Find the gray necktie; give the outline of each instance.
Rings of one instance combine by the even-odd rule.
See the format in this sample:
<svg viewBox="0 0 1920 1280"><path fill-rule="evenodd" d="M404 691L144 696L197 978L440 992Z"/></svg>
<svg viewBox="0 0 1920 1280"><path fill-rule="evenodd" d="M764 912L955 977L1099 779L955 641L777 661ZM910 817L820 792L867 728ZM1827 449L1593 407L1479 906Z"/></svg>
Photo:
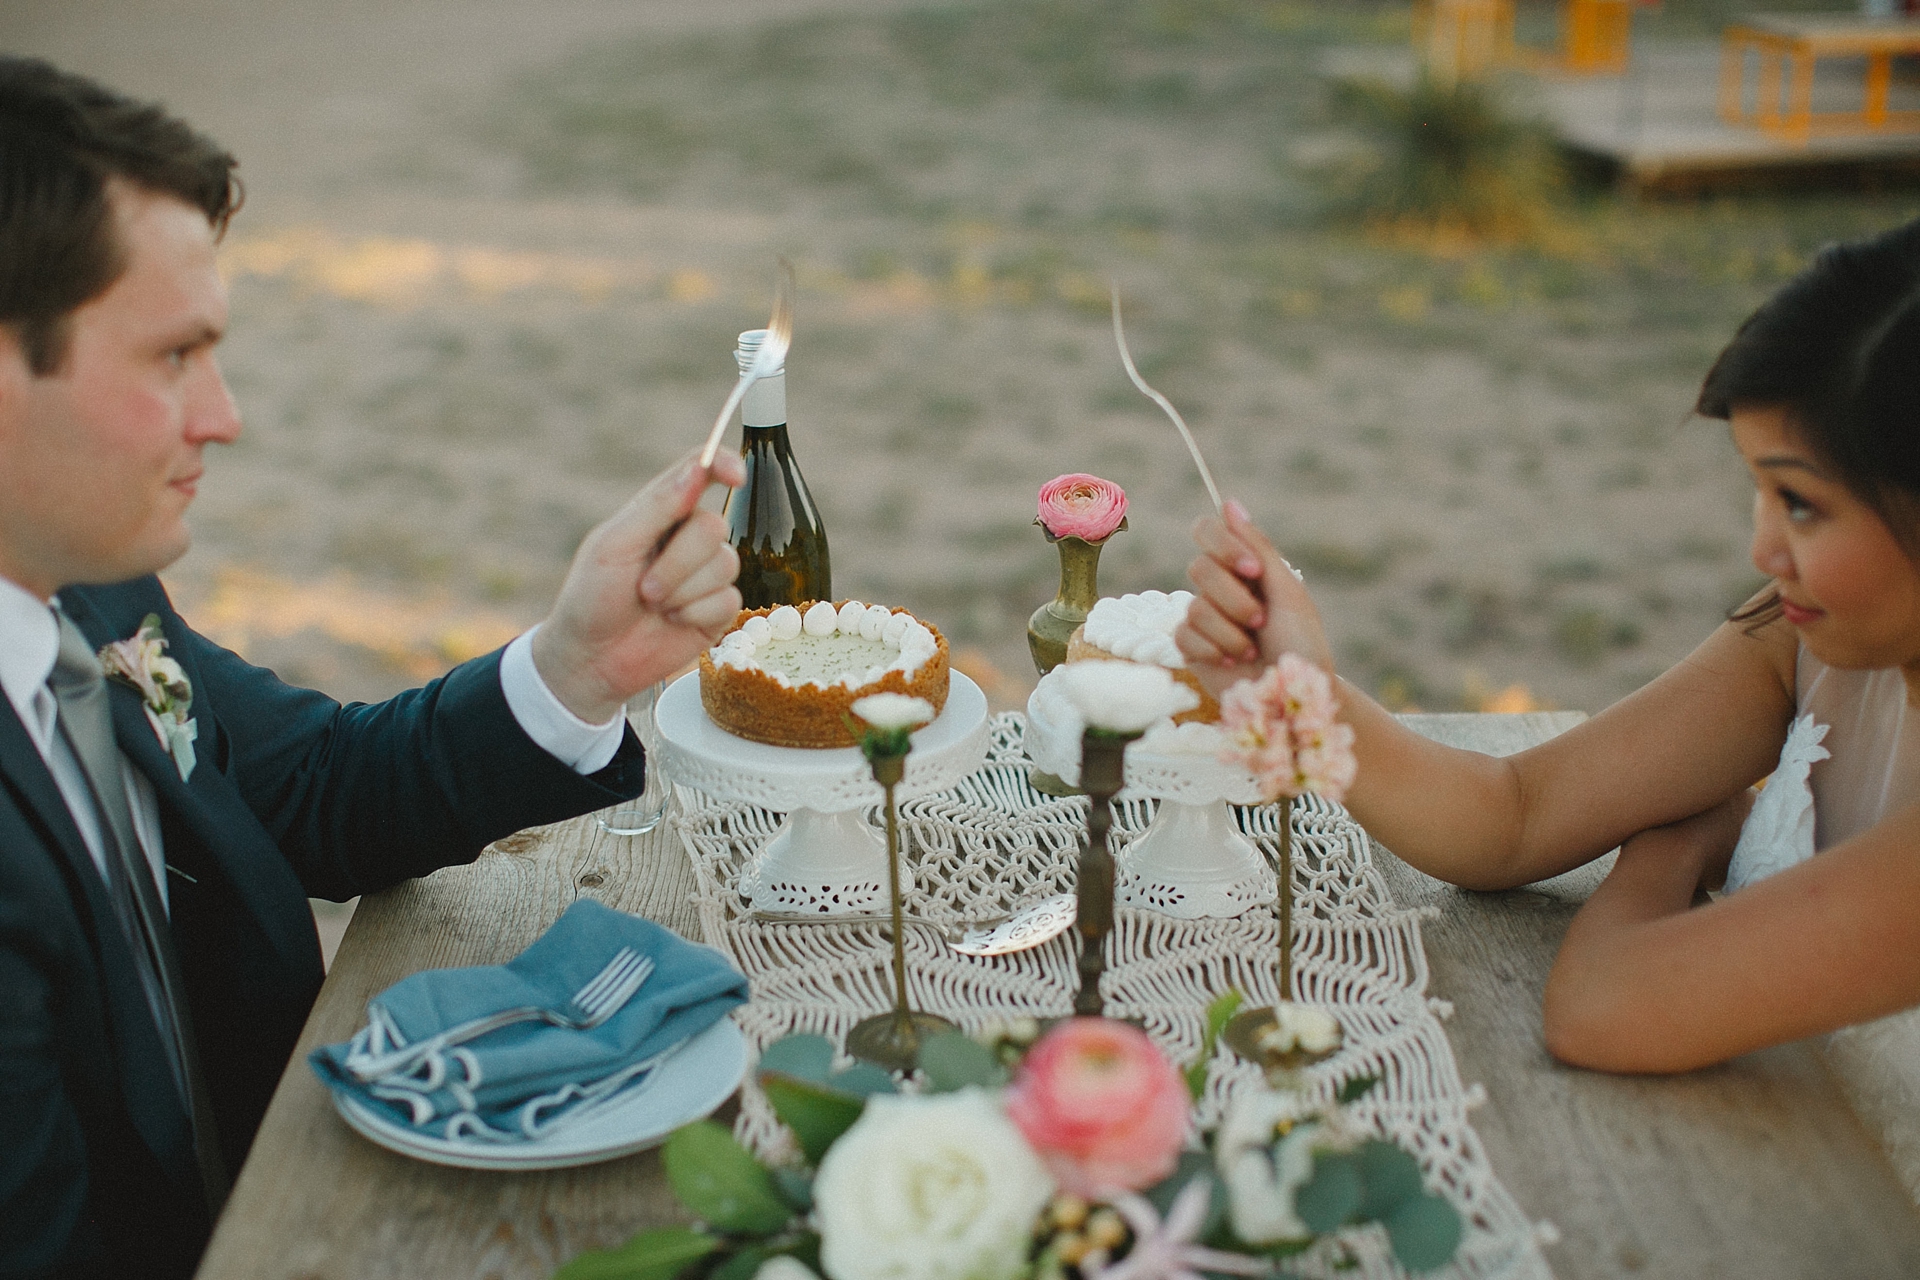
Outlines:
<svg viewBox="0 0 1920 1280"><path fill-rule="evenodd" d="M212 1216L218 1214L228 1187L207 1091L196 1048L184 984L168 920L135 832L118 747L114 738L108 691L99 661L78 626L56 608L61 637L55 666L48 683L58 706L59 727L80 764L102 822L107 885L151 1011L168 1054L168 1065L190 1119L196 1156Z"/></svg>

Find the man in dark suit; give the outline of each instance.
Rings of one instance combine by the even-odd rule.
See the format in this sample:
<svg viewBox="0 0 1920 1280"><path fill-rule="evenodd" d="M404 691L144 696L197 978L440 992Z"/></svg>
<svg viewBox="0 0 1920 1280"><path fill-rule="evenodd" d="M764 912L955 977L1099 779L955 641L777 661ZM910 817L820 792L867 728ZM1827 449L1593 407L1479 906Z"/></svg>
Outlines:
<svg viewBox="0 0 1920 1280"><path fill-rule="evenodd" d="M0 1276L186 1277L193 1269L323 977L306 896L344 898L471 858L499 835L607 805L641 790L643 761L620 712L624 699L690 661L733 618L735 561L718 516L694 510L709 482L739 483L737 458L704 472L686 459L586 537L549 618L505 649L380 705L347 707L285 684L191 631L152 575L181 555L204 446L236 438L240 423L213 356L228 314L213 250L235 203L232 158L176 120L38 62L0 57L0 1150Z"/></svg>

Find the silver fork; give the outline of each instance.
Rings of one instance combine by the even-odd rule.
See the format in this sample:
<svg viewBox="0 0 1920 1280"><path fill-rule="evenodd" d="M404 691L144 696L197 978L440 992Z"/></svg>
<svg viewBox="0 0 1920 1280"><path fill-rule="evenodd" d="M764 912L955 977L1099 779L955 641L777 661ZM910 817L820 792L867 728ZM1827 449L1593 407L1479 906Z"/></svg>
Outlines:
<svg viewBox="0 0 1920 1280"><path fill-rule="evenodd" d="M785 257L780 257L775 302L766 333L748 369L743 372L716 419L700 456L699 464L702 471L711 466L722 438L747 389L754 383L781 367L790 345L792 333L792 297L795 287L793 266Z"/></svg>
<svg viewBox="0 0 1920 1280"><path fill-rule="evenodd" d="M628 1003L654 970L654 960L624 946L600 972L575 992L569 1003L575 1012L569 1013L539 1005L506 1009L456 1026L415 1044L388 1053L347 1063L349 1072L364 1083L395 1073L408 1071L433 1054L509 1026L536 1020L570 1030L588 1030L603 1024Z"/></svg>

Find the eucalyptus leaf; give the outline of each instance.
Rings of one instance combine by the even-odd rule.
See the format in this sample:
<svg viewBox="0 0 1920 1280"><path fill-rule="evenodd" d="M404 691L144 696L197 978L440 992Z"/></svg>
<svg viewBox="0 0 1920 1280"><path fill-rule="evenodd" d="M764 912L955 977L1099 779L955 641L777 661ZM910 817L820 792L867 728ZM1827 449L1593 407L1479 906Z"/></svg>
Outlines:
<svg viewBox="0 0 1920 1280"><path fill-rule="evenodd" d="M1420 1197L1425 1193L1419 1165L1412 1155L1393 1143L1370 1139L1356 1152L1364 1191L1358 1215L1362 1220L1383 1220L1402 1204Z"/></svg>
<svg viewBox="0 0 1920 1280"><path fill-rule="evenodd" d="M802 1169L782 1166L770 1169L770 1175L777 1190L783 1199L799 1213L809 1213L813 1207L813 1177Z"/></svg>
<svg viewBox="0 0 1920 1280"><path fill-rule="evenodd" d="M1352 1078L1343 1084L1337 1096L1338 1102L1342 1105L1348 1105L1363 1098L1381 1082L1378 1076L1366 1075Z"/></svg>
<svg viewBox="0 0 1920 1280"><path fill-rule="evenodd" d="M761 1087L778 1118L792 1130L808 1160L817 1165L828 1149L862 1114L865 1104L863 1099L826 1086L786 1075L763 1072L760 1078Z"/></svg>
<svg viewBox="0 0 1920 1280"><path fill-rule="evenodd" d="M1463 1224L1457 1211L1447 1201L1435 1195L1425 1194L1400 1204L1384 1222L1395 1257L1406 1270L1413 1272L1432 1270L1452 1260L1463 1234Z"/></svg>
<svg viewBox="0 0 1920 1280"><path fill-rule="evenodd" d="M945 1032L928 1038L920 1047L918 1065L925 1078L927 1093L946 1093L969 1087L995 1088L1006 1083L1009 1074L988 1048L960 1032Z"/></svg>
<svg viewBox="0 0 1920 1280"><path fill-rule="evenodd" d="M889 1094L897 1092L897 1086L891 1073L884 1069L869 1063L857 1062L845 1069L831 1074L824 1083L842 1092L862 1099L877 1094Z"/></svg>
<svg viewBox="0 0 1920 1280"><path fill-rule="evenodd" d="M795 1212L780 1195L766 1169L719 1124L703 1120L674 1132L664 1147L663 1158L669 1181L680 1201L699 1218L720 1231L733 1235L761 1236L777 1232L791 1220Z"/></svg>
<svg viewBox="0 0 1920 1280"><path fill-rule="evenodd" d="M768 1045L760 1056L757 1070L761 1072L777 1072L818 1083L825 1083L831 1071L834 1052L832 1042L819 1035L794 1034L786 1036Z"/></svg>
<svg viewBox="0 0 1920 1280"><path fill-rule="evenodd" d="M772 1255L771 1251L758 1247L750 1247L733 1255L711 1273L710 1280L752 1280L759 1269Z"/></svg>
<svg viewBox="0 0 1920 1280"><path fill-rule="evenodd" d="M1330 1232L1346 1222L1360 1207L1363 1196L1363 1185L1358 1161L1353 1155L1337 1152L1319 1152L1315 1154L1313 1174L1296 1192L1294 1211L1315 1235Z"/></svg>
<svg viewBox="0 0 1920 1280"><path fill-rule="evenodd" d="M667 1227L642 1231L615 1250L586 1252L572 1259L555 1274L554 1280L671 1280L689 1265L708 1256L720 1247L720 1242L709 1234L685 1227Z"/></svg>

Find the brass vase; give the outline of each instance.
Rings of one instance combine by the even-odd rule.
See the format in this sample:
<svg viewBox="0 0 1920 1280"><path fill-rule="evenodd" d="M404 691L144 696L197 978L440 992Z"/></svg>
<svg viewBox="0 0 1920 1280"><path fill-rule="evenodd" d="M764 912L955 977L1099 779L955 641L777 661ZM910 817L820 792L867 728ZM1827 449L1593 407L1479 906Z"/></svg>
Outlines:
<svg viewBox="0 0 1920 1280"><path fill-rule="evenodd" d="M1040 675L1044 675L1065 660L1068 637L1084 622L1098 598L1097 573L1100 554L1107 539L1092 543L1077 537L1055 538L1042 524L1043 533L1057 548L1061 564L1060 582L1056 598L1035 610L1030 618L1027 630L1031 654ZM1127 528L1124 517L1114 532Z"/></svg>

